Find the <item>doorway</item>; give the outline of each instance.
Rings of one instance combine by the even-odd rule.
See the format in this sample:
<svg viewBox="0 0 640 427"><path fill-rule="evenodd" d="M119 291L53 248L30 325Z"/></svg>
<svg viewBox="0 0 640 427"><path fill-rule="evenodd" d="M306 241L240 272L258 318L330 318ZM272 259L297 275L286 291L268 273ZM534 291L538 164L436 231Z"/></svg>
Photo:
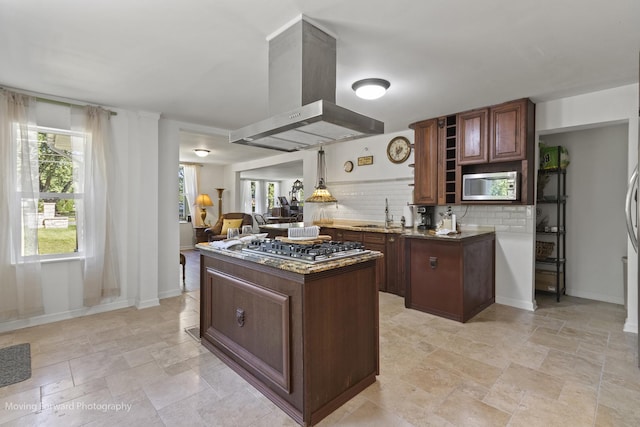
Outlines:
<svg viewBox="0 0 640 427"><path fill-rule="evenodd" d="M624 210L627 180L628 124L624 123L540 136L540 141L549 146L559 145L568 149L570 160L567 172L566 262L567 295L624 305L624 286L622 257L627 255L627 236Z"/></svg>

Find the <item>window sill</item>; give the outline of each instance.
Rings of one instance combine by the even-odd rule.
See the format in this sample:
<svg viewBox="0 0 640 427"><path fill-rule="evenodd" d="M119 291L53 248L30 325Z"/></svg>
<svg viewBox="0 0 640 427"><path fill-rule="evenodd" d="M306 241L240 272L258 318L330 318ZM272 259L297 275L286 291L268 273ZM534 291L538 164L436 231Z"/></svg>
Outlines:
<svg viewBox="0 0 640 427"><path fill-rule="evenodd" d="M62 262L71 261L82 261L84 260L84 256L79 254L75 254L71 256L59 256L53 255L50 257L44 258L40 258L39 260L41 264L45 264Z"/></svg>

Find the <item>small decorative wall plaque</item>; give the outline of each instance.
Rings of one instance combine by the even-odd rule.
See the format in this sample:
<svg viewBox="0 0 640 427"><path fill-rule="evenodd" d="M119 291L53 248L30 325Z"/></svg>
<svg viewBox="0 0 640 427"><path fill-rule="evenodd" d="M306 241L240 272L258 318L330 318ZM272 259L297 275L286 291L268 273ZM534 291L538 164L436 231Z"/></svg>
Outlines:
<svg viewBox="0 0 640 427"><path fill-rule="evenodd" d="M362 157L358 157L358 166L371 165L373 164L373 156L366 156Z"/></svg>

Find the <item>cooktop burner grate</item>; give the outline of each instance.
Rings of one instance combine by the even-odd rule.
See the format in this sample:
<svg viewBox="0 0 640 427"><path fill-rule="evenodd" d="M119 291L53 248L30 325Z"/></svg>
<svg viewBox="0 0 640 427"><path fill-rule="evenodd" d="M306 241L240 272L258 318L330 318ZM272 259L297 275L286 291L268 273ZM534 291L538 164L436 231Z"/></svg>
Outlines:
<svg viewBox="0 0 640 427"><path fill-rule="evenodd" d="M246 247L242 248L243 252L283 259L294 259L297 261L313 264L362 255L371 252L363 247L361 243L357 242L345 242L333 241L314 244L307 244L285 243L281 241L272 239L252 240Z"/></svg>

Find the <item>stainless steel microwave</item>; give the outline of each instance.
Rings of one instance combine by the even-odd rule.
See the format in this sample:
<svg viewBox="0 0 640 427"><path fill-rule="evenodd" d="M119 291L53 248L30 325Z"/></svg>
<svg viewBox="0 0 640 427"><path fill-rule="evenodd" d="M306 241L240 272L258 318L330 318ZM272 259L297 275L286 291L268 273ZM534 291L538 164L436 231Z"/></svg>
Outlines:
<svg viewBox="0 0 640 427"><path fill-rule="evenodd" d="M518 172L514 171L508 172L483 173L471 174L464 174L462 186L462 200L519 200L519 179Z"/></svg>

